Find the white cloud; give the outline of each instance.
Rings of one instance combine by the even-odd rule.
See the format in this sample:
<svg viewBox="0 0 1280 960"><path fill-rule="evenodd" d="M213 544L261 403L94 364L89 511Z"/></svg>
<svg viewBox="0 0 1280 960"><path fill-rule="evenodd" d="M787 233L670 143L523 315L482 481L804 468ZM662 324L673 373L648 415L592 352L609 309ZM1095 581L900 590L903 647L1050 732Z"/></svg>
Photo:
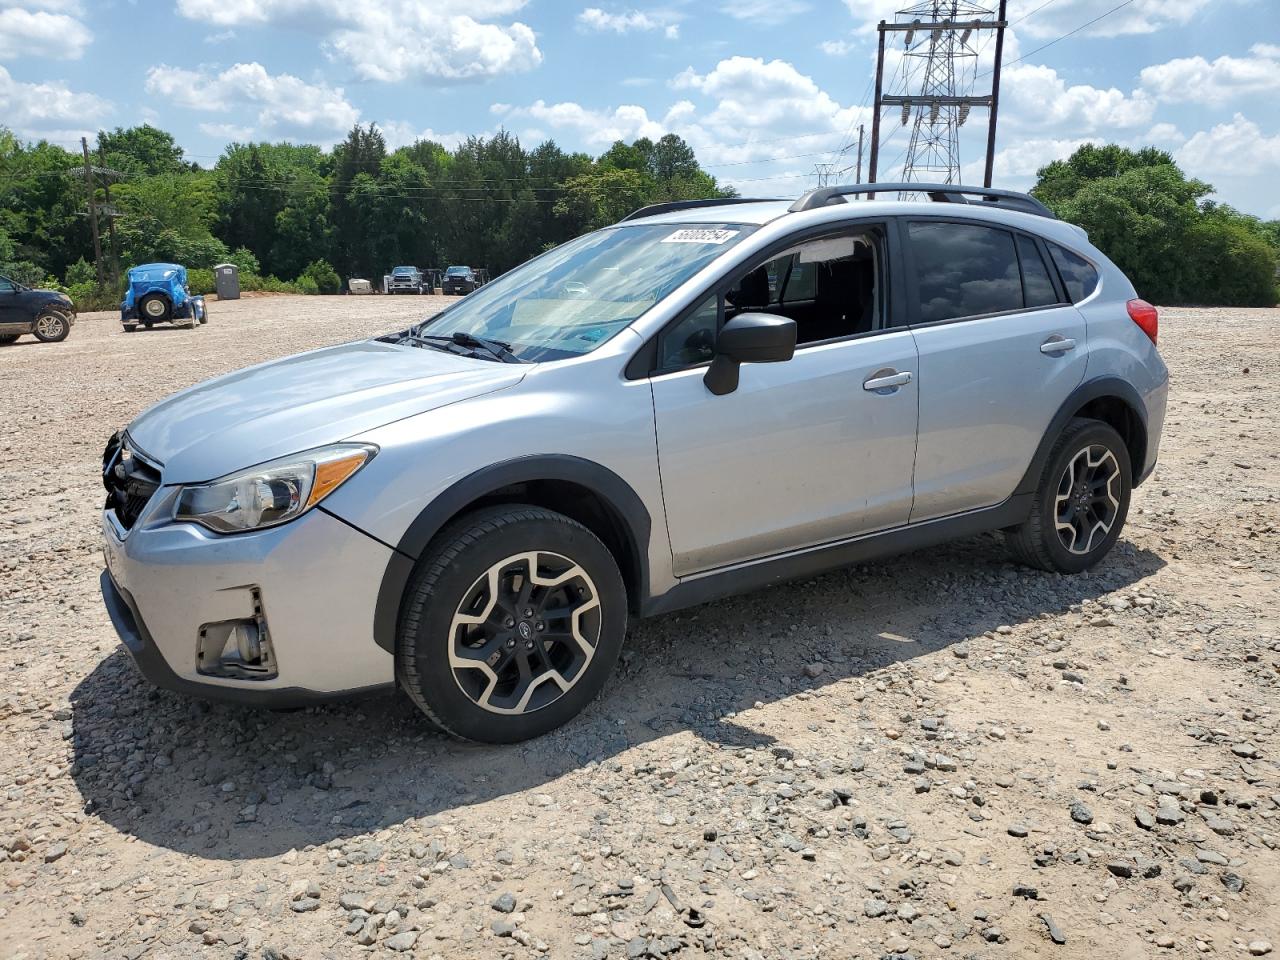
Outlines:
<svg viewBox="0 0 1280 960"><path fill-rule="evenodd" d="M229 41L235 39L237 35L236 30L228 29L215 33L209 34L204 37L204 42L208 44L217 44Z"/></svg>
<svg viewBox="0 0 1280 960"><path fill-rule="evenodd" d="M440 144L448 149L452 149L472 135L488 138L493 135L492 131L468 131L438 132L430 128L420 128L408 122L392 120L379 122L378 127L382 133L389 149L394 150L400 147L410 145L420 140L429 140Z"/></svg>
<svg viewBox="0 0 1280 960"><path fill-rule="evenodd" d="M823 53L832 56L839 57L844 56L856 48L856 44L845 40L824 40L818 46Z"/></svg>
<svg viewBox="0 0 1280 960"><path fill-rule="evenodd" d="M1251 48L1252 57L1219 56L1211 62L1200 56L1177 59L1144 68L1140 75L1142 87L1160 100L1170 102L1192 102L1210 105L1220 105L1240 95L1280 92L1280 46L1259 43Z"/></svg>
<svg viewBox="0 0 1280 960"><path fill-rule="evenodd" d="M93 34L81 21L65 13L29 8L38 5L29 3L26 7L11 7L0 9L0 59L9 60L21 57L67 59L79 59L93 39Z"/></svg>
<svg viewBox="0 0 1280 960"><path fill-rule="evenodd" d="M598 32L622 33L662 31L667 39L677 39L679 35L679 21L682 16L670 10L659 10L643 11L634 9L615 13L609 12L597 7L589 7L582 10L576 18L581 29Z"/></svg>
<svg viewBox="0 0 1280 960"><path fill-rule="evenodd" d="M1084 84L1070 85L1051 67L1023 63L1006 68L1002 81L1003 103L1012 108L1011 123L1021 128L1051 130L1087 134L1104 130L1129 129L1150 123L1154 112L1155 103L1141 90L1126 94L1115 88L1103 89Z"/></svg>
<svg viewBox="0 0 1280 960"><path fill-rule="evenodd" d="M73 91L63 84L54 82L27 83L14 80L6 69L0 65L0 117L22 138L45 139L62 144L76 143L81 135L92 136L96 128L103 123L114 107L110 102L93 94Z"/></svg>
<svg viewBox="0 0 1280 960"><path fill-rule="evenodd" d="M203 122L198 125L199 130L208 136L230 142L246 142L252 140L255 128L228 123L211 123Z"/></svg>
<svg viewBox="0 0 1280 960"><path fill-rule="evenodd" d="M730 0L720 7L720 12L733 18L769 25L785 24L789 19L811 11L811 6L808 0Z"/></svg>
<svg viewBox="0 0 1280 960"><path fill-rule="evenodd" d="M1167 122L1160 122L1155 124L1139 139L1143 142L1149 144L1180 144L1186 141L1186 137L1174 124Z"/></svg>
<svg viewBox="0 0 1280 960"><path fill-rule="evenodd" d="M552 129L576 133L580 140L588 146L602 148L619 139L630 141L640 137L659 138L670 129L659 121L652 119L644 108L636 105L622 105L612 109L598 110L586 108L575 102L547 103L541 99L525 107L510 107L501 113L506 118L530 118Z"/></svg>
<svg viewBox="0 0 1280 960"><path fill-rule="evenodd" d="M1214 4L1216 0L1137 0L1108 14L1116 5L1116 0L1074 0L1070 3L1049 5L1038 11L1044 0L1015 0L1009 5L1008 16L1012 22L1027 17L1018 26L1034 38L1052 38L1060 36L1098 17L1103 18L1074 36L1081 37L1108 37L1153 33L1167 28L1186 25L1201 12ZM845 0L852 5L856 0Z"/></svg>
<svg viewBox="0 0 1280 960"><path fill-rule="evenodd" d="M324 49L329 56L350 66L360 78L388 82L422 79L449 81L475 80L532 69L543 61L533 30L522 22L496 23L491 21L509 16L524 7L524 0L438 0L429 4L413 0L178 0L178 11L186 18L228 27L281 23L315 22L325 33Z"/></svg>
<svg viewBox="0 0 1280 960"><path fill-rule="evenodd" d="M689 67L670 81L670 87L686 95L658 113L634 104L594 110L575 102L548 103L539 99L526 106L496 105L490 109L506 121L527 118L554 135L566 135L598 151L618 139L629 141L642 136L655 139L669 132L681 136L693 147L701 164L722 181L753 195L794 193L804 187L814 160L839 147L858 120L869 121L871 111L844 106L788 62L743 57L725 58L704 75Z"/></svg>
<svg viewBox="0 0 1280 960"><path fill-rule="evenodd" d="M346 98L342 89L322 83L311 84L289 74L270 75L260 63L237 63L218 74L203 68L196 70L160 65L147 70L145 90L185 108L211 112L256 111L254 130L259 136L292 139L312 138L327 143L340 138L359 118L359 111Z"/></svg>
<svg viewBox="0 0 1280 960"><path fill-rule="evenodd" d="M1040 138L1019 140L1007 147L997 151L993 164L993 181L1000 186L1012 180L1022 181L1035 175L1040 168L1057 159L1066 158L1085 143L1102 143L1101 138ZM969 183L982 183L985 160L980 158L962 166L962 181Z"/></svg>
<svg viewBox="0 0 1280 960"><path fill-rule="evenodd" d="M1208 131L1196 132L1177 152L1174 157L1193 177L1218 173L1241 177L1247 177L1280 169L1280 133L1270 136L1266 135L1257 124L1237 112L1231 121L1216 125Z"/></svg>

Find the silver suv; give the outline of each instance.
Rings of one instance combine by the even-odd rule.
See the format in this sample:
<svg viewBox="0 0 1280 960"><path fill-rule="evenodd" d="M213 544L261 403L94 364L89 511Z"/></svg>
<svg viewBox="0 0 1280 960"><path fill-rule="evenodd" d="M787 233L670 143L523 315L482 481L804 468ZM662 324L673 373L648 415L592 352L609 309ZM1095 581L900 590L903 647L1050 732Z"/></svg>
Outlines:
<svg viewBox="0 0 1280 960"><path fill-rule="evenodd" d="M299 704L398 685L445 731L474 740L509 743L546 732L575 716L603 687L623 643L627 622L869 558L992 529L1003 530L1015 556L1038 568L1072 574L1100 561L1119 537L1133 488L1153 471L1165 408L1168 373L1156 350L1156 312L1084 235L1026 195L945 185L878 185L819 189L795 201L701 201L660 204L545 253L405 332L291 356L197 385L149 409L109 442L104 458L104 598L114 624L145 675L166 689L263 705ZM915 190L933 202L864 200L863 194Z"/></svg>

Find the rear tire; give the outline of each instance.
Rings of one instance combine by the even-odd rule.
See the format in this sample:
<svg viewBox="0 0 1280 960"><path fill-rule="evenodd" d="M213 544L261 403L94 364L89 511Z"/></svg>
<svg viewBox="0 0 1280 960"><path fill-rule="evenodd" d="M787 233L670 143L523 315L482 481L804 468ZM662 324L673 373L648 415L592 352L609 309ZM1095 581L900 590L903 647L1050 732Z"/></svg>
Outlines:
<svg viewBox="0 0 1280 960"><path fill-rule="evenodd" d="M1118 538L1127 515L1133 485L1129 453L1121 437L1112 427L1099 421L1077 418L1070 421L1050 451L1027 521L1005 532L1011 552L1022 563L1051 572L1077 573L1092 567L1108 553Z"/></svg>
<svg viewBox="0 0 1280 960"><path fill-rule="evenodd" d="M535 506L501 505L467 514L442 531L418 563L402 603L396 655L396 678L414 702L442 730L460 738L492 743L512 743L545 734L578 714L602 689L621 650L627 623L626 592L614 557L593 533L568 517Z"/></svg>
<svg viewBox="0 0 1280 960"><path fill-rule="evenodd" d="M37 316L33 330L35 337L42 342L48 343L61 342L68 337L70 330L70 320L62 313L52 310L47 310Z"/></svg>

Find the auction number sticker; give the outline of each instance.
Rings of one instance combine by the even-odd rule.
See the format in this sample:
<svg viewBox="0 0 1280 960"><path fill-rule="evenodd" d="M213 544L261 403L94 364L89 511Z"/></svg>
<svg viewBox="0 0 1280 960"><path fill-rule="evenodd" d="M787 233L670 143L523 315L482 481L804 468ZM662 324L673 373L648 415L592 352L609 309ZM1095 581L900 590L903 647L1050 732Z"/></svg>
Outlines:
<svg viewBox="0 0 1280 960"><path fill-rule="evenodd" d="M679 243L722 244L735 237L739 231L727 229L707 228L685 228L676 231L660 242L669 243Z"/></svg>

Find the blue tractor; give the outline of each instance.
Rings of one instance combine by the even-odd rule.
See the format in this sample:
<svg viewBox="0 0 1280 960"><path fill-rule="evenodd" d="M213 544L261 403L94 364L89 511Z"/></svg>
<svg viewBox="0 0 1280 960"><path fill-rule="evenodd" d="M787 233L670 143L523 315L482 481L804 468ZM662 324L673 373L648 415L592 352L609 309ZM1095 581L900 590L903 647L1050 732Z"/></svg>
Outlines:
<svg viewBox="0 0 1280 960"><path fill-rule="evenodd" d="M207 322L207 313L203 296L192 295L189 289L186 267L165 262L135 266L128 271L128 286L121 307L121 319L125 332L131 332L141 325L150 329L155 323L172 323L176 325L181 321L191 328Z"/></svg>

